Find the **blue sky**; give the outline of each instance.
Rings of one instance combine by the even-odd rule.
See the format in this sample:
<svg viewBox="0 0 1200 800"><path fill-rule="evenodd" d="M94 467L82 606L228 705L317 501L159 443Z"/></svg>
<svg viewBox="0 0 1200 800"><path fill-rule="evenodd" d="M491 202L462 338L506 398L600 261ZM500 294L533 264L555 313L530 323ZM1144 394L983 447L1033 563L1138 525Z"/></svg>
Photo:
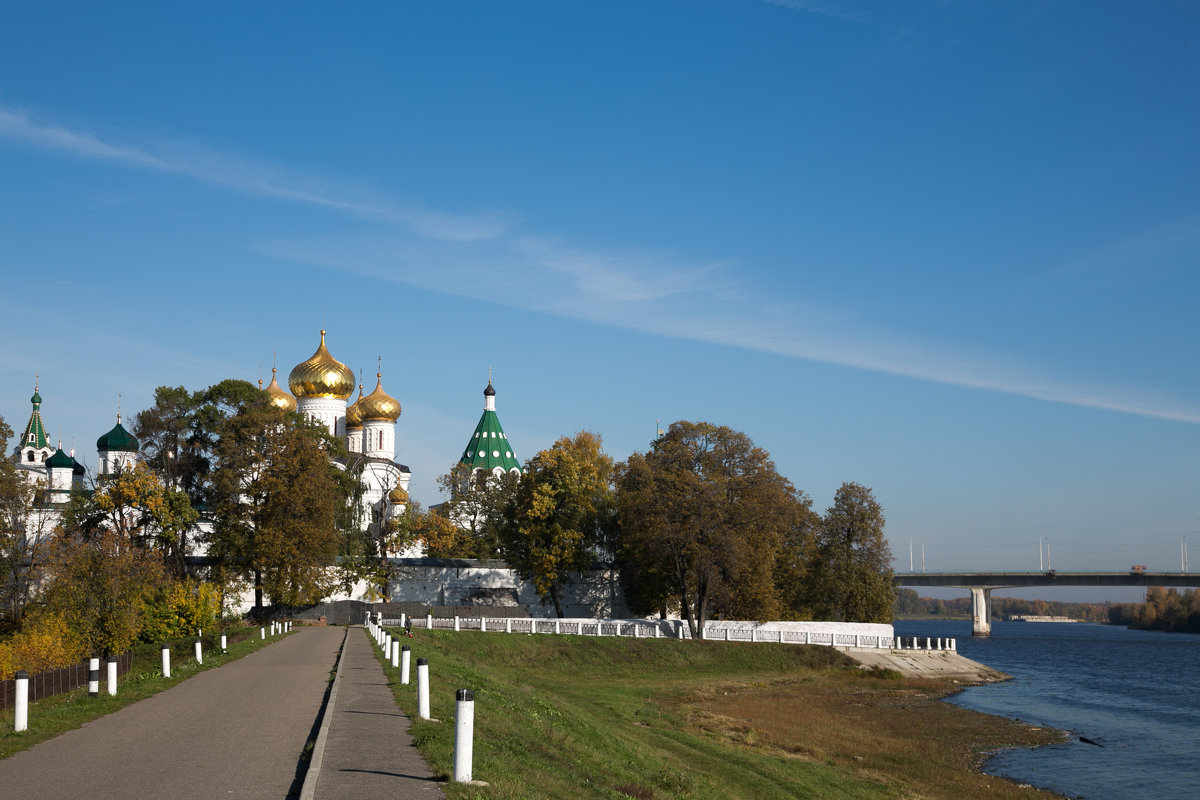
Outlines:
<svg viewBox="0 0 1200 800"><path fill-rule="evenodd" d="M604 3L450 2L430 3L7 4L0 12L0 260L9 290L0 295L11 343L0 351L0 415L20 428L39 371L48 429L94 463L94 439L112 425L119 391L127 415L149 404L158 384L200 388L227 377L269 378L273 352L283 375L313 352L323 325L333 354L370 378L381 356L385 388L405 406L396 435L419 501L438 502L434 479L453 463L478 418L489 366L494 369L499 414L522 459L579 428L598 431L617 460L649 444L657 420L704 419L747 432L823 510L846 479L870 485L885 508L897 565L907 569L910 539L925 543L927 569L1037 569L1039 538L1048 535L1057 569L1179 568L1180 536L1200 542L1200 391L1194 361L1200 237L1199 12L1192 3L1058 2L1031 4L648 0Z"/></svg>

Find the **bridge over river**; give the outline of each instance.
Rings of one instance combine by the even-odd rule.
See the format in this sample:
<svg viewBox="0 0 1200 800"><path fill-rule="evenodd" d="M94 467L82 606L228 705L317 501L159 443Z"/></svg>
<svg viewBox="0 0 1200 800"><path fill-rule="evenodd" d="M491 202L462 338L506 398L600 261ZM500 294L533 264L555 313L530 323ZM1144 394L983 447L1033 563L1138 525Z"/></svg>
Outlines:
<svg viewBox="0 0 1200 800"><path fill-rule="evenodd" d="M893 580L897 586L912 587L931 586L968 588L972 596L973 635L990 636L991 593L994 589L1039 586L1145 586L1200 587L1200 573L1132 571L1116 572L1077 572L1048 571L1044 572L895 572Z"/></svg>

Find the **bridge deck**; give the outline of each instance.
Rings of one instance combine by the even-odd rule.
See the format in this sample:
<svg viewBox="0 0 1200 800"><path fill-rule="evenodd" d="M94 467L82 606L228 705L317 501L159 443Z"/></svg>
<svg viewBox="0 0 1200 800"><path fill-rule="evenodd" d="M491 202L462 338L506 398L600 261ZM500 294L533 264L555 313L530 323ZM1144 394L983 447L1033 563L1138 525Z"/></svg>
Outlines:
<svg viewBox="0 0 1200 800"><path fill-rule="evenodd" d="M980 587L1000 588L1031 586L1135 586L1200 587L1200 573L1164 572L1055 572L897 572L893 574L893 582L898 586Z"/></svg>

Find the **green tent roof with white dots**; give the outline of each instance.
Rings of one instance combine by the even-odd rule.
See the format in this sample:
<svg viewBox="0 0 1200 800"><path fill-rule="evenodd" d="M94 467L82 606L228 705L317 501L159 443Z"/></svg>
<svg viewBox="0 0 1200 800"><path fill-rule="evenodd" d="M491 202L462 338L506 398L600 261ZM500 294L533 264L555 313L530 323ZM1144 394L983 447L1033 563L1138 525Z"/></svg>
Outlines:
<svg viewBox="0 0 1200 800"><path fill-rule="evenodd" d="M482 469L491 472L498 468L506 472L514 470L521 472L521 466L505 434L495 411L495 392L490 379L484 391L485 409L475 429L460 458L460 463L468 465L473 469Z"/></svg>

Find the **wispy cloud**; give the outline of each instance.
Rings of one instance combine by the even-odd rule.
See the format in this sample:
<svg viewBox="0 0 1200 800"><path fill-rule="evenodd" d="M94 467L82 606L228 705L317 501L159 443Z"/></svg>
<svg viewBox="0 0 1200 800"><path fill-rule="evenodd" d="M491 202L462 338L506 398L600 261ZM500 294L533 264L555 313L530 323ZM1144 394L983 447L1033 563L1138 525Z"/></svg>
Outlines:
<svg viewBox="0 0 1200 800"><path fill-rule="evenodd" d="M762 0L766 3L790 9L833 18L845 21L859 21L865 16L865 12L850 12L844 11L826 2L820 3L803 0Z"/></svg>
<svg viewBox="0 0 1200 800"><path fill-rule="evenodd" d="M1200 422L1200 408L1148 391L1075 383L1001 355L965 350L880 329L854 315L777 297L773 286L754 287L734 262L687 263L667 253L586 249L554 237L513 232L504 214L469 217L403 208L360 191L205 147L172 142L131 147L59 126L31 122L26 114L0 107L0 138L79 157L189 177L245 193L325 208L336 213L383 222L385 232L375 237L263 242L259 250L276 257L517 308L654 334L768 352L786 356L963 387L1002 392L1040 400L1196 424Z"/></svg>
<svg viewBox="0 0 1200 800"><path fill-rule="evenodd" d="M204 145L177 140L158 139L137 145L110 142L90 133L74 131L61 126L35 122L23 111L0 107L0 137L41 149L51 150L78 157L164 173L180 175L253 195L278 199L321 208L374 221L404 225L424 237L453 241L468 241L494 238L502 234L508 226L508 219L502 214L463 216L398 205L372 196L364 190L352 190L259 161L224 153Z"/></svg>
<svg viewBox="0 0 1200 800"><path fill-rule="evenodd" d="M1200 422L1200 409L1156 392L1093 385L1064 379L1002 354L951 347L880 329L867 320L812 304L772 299L770 289L734 289L737 264L715 263L690 268L666 256L587 252L541 239L494 242L464 250L459 246L393 241L381 237L262 242L258 249L266 255L516 308L664 336L761 351L801 359L961 387L1001 392L1045 401L1196 424Z"/></svg>

